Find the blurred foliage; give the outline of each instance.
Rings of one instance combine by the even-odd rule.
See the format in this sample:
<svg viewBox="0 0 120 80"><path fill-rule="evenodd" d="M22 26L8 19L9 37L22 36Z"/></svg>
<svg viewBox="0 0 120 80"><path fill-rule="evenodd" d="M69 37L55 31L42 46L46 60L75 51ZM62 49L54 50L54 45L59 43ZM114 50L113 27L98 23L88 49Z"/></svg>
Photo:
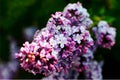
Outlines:
<svg viewBox="0 0 120 80"><path fill-rule="evenodd" d="M56 12L57 11L62 11L64 8L68 3L72 3L80 1L85 8L87 9L90 14L90 16L94 23L93 25L95 26L100 20L104 20L108 21L109 24L117 28L117 30L116 45L112 48L111 53L111 55L115 57L114 58L120 62L120 55L119 51L120 47L120 27L120 10L119 3L120 5L120 0L0 0L0 59L3 61L8 61L8 57L10 53L9 48L9 43L8 38L9 36L13 36L18 42L19 46L21 46L24 41L22 34L22 30L26 27L33 25L39 28L40 29L45 26L46 26L47 20L50 18L51 14Z"/></svg>

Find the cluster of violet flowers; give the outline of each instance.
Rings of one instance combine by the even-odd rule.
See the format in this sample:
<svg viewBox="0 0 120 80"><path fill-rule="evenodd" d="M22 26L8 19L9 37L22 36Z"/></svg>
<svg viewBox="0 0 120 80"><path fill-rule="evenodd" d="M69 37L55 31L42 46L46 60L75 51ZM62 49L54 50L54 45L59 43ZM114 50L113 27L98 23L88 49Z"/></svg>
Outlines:
<svg viewBox="0 0 120 80"><path fill-rule="evenodd" d="M64 8L63 12L55 12L57 13L51 15L51 17L48 21L46 27L41 30L37 30L35 34L32 42L30 44L27 40L23 45L23 47L21 47L19 52L16 55L16 56L20 63L20 65L24 70L34 74L34 75L39 74L37 73L42 74L46 76L47 77L43 79L51 79L55 80L64 79L77 79L79 75L83 72L85 72L86 78L91 79L102 79L101 74L102 70L95 67L102 68L98 65L97 61L94 61L94 54L95 48L99 46L104 48L108 48L110 49L115 43L116 29L112 27L110 27L106 21L100 21L97 26L98 27L93 27L93 31L95 34L96 40L93 40L89 31L90 28L93 22L90 18L90 16L86 9L82 7L82 3L76 2L78 3L69 4ZM94 72L98 72L100 76L96 77L97 74ZM100 71L95 71L98 70Z"/></svg>

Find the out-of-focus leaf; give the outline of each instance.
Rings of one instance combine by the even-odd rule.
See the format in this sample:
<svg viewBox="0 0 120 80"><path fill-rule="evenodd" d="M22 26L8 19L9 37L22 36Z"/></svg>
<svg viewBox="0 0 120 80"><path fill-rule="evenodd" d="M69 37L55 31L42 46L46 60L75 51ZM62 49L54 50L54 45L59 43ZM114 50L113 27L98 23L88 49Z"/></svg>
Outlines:
<svg viewBox="0 0 120 80"><path fill-rule="evenodd" d="M105 11L105 8L103 6L101 9L100 7L99 13L100 15L104 15Z"/></svg>
<svg viewBox="0 0 120 80"><path fill-rule="evenodd" d="M24 14L26 13L24 12L26 12L28 7L34 4L35 0L11 0L13 1L6 0L6 2L3 6L5 5L6 9L5 11L6 13L5 14L7 15L1 15L3 16L0 23L2 25L0 27L7 28L12 27L20 16ZM3 7L2 9L4 9Z"/></svg>
<svg viewBox="0 0 120 80"><path fill-rule="evenodd" d="M108 16L107 16L105 20L109 23L111 23L116 19L114 17Z"/></svg>

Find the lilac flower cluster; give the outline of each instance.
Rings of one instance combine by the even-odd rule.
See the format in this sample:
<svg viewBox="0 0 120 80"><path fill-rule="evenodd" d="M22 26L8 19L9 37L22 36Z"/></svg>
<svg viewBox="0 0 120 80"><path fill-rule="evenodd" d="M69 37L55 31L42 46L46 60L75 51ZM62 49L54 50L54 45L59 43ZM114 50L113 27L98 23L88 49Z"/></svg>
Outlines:
<svg viewBox="0 0 120 80"><path fill-rule="evenodd" d="M56 55L54 51L53 53L53 48L51 44L50 45L50 40L52 40L52 35L50 34L49 33L46 29L42 29L44 30L40 30L42 31L38 33L37 32L35 37L33 41L34 42L28 43L30 42L26 42L23 44L23 48L22 46L18 55L17 53L17 58L19 59L21 64L20 64L22 68L23 68L28 71L34 74L34 75L38 73L43 73L41 74L47 75L51 73L52 70L53 72L58 70L57 67L57 55L56 57L57 53Z"/></svg>
<svg viewBox="0 0 120 80"><path fill-rule="evenodd" d="M52 18L49 19L47 25L48 30L53 34L55 35L56 41L57 42L59 42L56 44L60 44L60 47L63 48L64 46L65 45L70 42L70 45L72 41L73 43L76 47L77 49L81 49L80 52L81 53L86 53L87 49L91 46L93 45L93 41L88 30L86 30L86 26L84 25L77 26L73 25L75 26L72 25L72 21L67 19L67 18L64 17L62 12L56 12L53 16L52 14Z"/></svg>
<svg viewBox="0 0 120 80"><path fill-rule="evenodd" d="M73 61L73 57L75 56L79 56L79 57L87 53L88 49L93 45L93 40L90 35L90 34L88 30L87 31L85 25L81 25L83 24L76 26L77 25L72 25L72 21L69 19L68 19L64 16L63 15L64 11L63 13L61 12L56 12L56 13L52 15L52 17L48 20L47 27L50 32L55 35L55 36L54 40L55 39L57 43L54 43L58 45L56 47L60 49L60 56L59 54L60 59L62 62L61 64L63 65L63 62L67 62L65 61L68 60L70 62L64 63L64 65L67 67L71 66L71 63L75 63L71 61ZM79 67L83 65L82 64L81 60L80 63L81 65L79 66L77 66L81 69L79 70L82 71L82 69ZM66 65L67 64L69 65Z"/></svg>
<svg viewBox="0 0 120 80"><path fill-rule="evenodd" d="M26 41L21 48L19 52L19 53L16 54L16 57L19 59L21 67L25 70L34 74L35 76L37 73L41 73L45 75L46 76L50 76L44 79L63 79L68 79L72 78L77 79L79 71L80 72L84 71L91 73L89 74L93 74L89 71L86 71L88 69L96 70L96 67L97 63L91 62L94 59L93 54L96 49L94 43L95 43L92 38L88 30L91 27L92 21L86 9L82 7L81 3L77 2L79 3L69 4L64 8L63 12L55 12L57 13L51 15L51 17L48 21L46 25L46 27L41 30L36 31L32 42L30 43ZM115 34L116 36L115 30L116 32L115 28L109 27L109 25L104 21L99 22L99 23L97 28L93 28L94 31L96 35L98 45L99 45L105 48L111 48L115 43ZM75 71L76 75L70 76L74 73ZM94 65L96 66L92 68L92 65ZM92 79L95 77L88 77Z"/></svg>
<svg viewBox="0 0 120 80"><path fill-rule="evenodd" d="M102 80L102 71L103 61L99 62L95 61L91 61L90 63L89 61L89 67L85 72L85 78L88 79L97 80L95 79L99 80Z"/></svg>
<svg viewBox="0 0 120 80"><path fill-rule="evenodd" d="M93 22L92 21L89 17L89 12L88 14L87 9L83 8L81 3L77 2L78 3L68 4L64 9L63 14L67 19L71 20L72 24L71 22L72 25L78 25L76 26L80 25L78 26L83 25L88 29Z"/></svg>
<svg viewBox="0 0 120 80"><path fill-rule="evenodd" d="M109 49L115 44L116 30L115 28L109 26L107 22L105 21L100 21L97 26L98 27L94 27L93 30L95 33L96 39L98 40L96 40L98 45L101 47L105 48L109 48Z"/></svg>
<svg viewBox="0 0 120 80"><path fill-rule="evenodd" d="M41 80L65 80L64 76L66 75L62 74L62 70L61 72L52 73L51 75L44 78Z"/></svg>
<svg viewBox="0 0 120 80"><path fill-rule="evenodd" d="M52 74L51 75L44 78L41 80L49 80L47 79L56 80L61 80L72 79L77 80L78 77L80 72L83 70L85 72L86 71L87 73L88 68L90 71L90 64L92 59L93 61L93 53L91 49L89 49L86 55L85 53L83 56L74 56L72 60L72 64L70 65L73 66L69 68L67 72L64 72L64 70L61 71L56 73ZM87 75L88 75L88 73L84 74ZM82 61L82 66L81 64ZM84 64L84 68L83 66Z"/></svg>
<svg viewBox="0 0 120 80"><path fill-rule="evenodd" d="M34 34L34 39L31 43L27 42L25 42L21 48L19 54L18 52L17 57L20 61L20 63L21 67L29 72L34 73L32 74L43 73L44 75L48 75L48 73L57 72L62 70L66 71L75 63L73 59L74 58L80 56L78 57L83 57L83 55L86 55L88 50L93 44L93 40L91 37L89 32L86 27L88 27L88 26L83 24L89 16L86 10L87 9L82 8L81 4L79 3L75 4L72 4L66 7L63 12L57 12L54 14L52 14L52 16L48 21L46 28L42 29L41 31L37 31L35 35ZM78 67L78 65L77 66L79 69L80 72L85 69L86 65L85 67L81 59ZM75 16L79 16L75 18L77 19L68 17L68 15L73 14L68 12L73 9L73 13L76 6L74 17ZM78 24L78 25L73 24L76 20ZM84 13L81 12L84 11ZM87 59L82 59L85 60ZM77 13L76 11L77 9ZM86 58L85 56L84 58Z"/></svg>
<svg viewBox="0 0 120 80"><path fill-rule="evenodd" d="M61 80L72 79L77 80L78 76L79 76L79 72L73 67L72 67L68 69L68 73L65 73L63 70L59 72L51 74L51 75L42 79L43 80L49 80L47 79L52 80Z"/></svg>

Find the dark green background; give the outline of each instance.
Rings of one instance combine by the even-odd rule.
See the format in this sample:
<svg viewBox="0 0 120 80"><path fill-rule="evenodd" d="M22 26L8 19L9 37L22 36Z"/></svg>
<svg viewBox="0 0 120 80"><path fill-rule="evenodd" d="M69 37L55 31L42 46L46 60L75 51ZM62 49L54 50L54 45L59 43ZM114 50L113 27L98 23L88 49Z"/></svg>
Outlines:
<svg viewBox="0 0 120 80"><path fill-rule="evenodd" d="M91 19L95 22L94 23L93 25L95 25L101 20L105 20L111 25L118 29L117 30L116 45L110 50L98 49L98 53L104 54L103 55L105 59L105 64L103 68L103 77L106 78L120 78L120 65L119 67L120 61L120 20L120 0L0 0L0 61L5 62L9 60L9 58L8 58L10 53L9 48L9 44L8 37L10 36L14 37L17 41L19 46L21 46L24 41L25 43L25 41L22 35L22 31L25 27L32 26L32 25L38 27L36 28L40 29L46 26L47 21L50 17L51 14L56 12L57 11L62 11L67 4L69 3L73 3L79 1L82 3L83 7L87 8L87 9L90 14ZM18 73L15 78L40 78L41 76L39 75L35 76L24 71L20 69Z"/></svg>

